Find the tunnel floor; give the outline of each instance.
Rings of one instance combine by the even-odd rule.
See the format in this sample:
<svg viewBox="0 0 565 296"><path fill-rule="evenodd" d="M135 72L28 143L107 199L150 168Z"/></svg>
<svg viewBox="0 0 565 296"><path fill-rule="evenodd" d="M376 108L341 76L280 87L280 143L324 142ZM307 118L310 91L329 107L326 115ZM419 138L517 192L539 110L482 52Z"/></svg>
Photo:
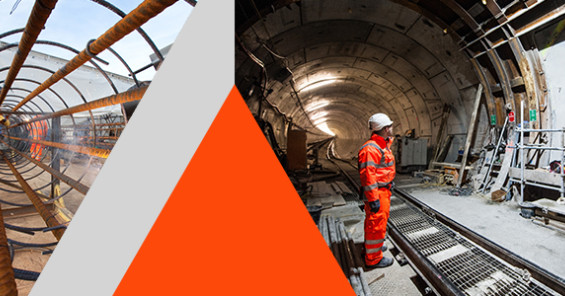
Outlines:
<svg viewBox="0 0 565 296"><path fill-rule="evenodd" d="M453 186L440 186L423 183L423 179L399 174L395 180L397 187L406 191L425 204L466 227L508 250L538 265L542 268L560 277L565 279L565 249L561 246L565 245L565 226L557 222L552 221L546 226L531 219L527 219L520 216L520 209L514 201L500 202L493 202L486 196L478 194L473 194L466 196L452 196L445 192ZM424 295L425 291L420 279L412 268L408 265L400 266L398 258L390 268L367 270L364 275L374 295ZM342 220L358 247L361 248L363 241L363 223L364 215L357 204L353 202L348 202L344 205L331 207L322 211L322 216L329 215ZM398 251L388 239L386 243L389 249L383 255L397 257Z"/></svg>

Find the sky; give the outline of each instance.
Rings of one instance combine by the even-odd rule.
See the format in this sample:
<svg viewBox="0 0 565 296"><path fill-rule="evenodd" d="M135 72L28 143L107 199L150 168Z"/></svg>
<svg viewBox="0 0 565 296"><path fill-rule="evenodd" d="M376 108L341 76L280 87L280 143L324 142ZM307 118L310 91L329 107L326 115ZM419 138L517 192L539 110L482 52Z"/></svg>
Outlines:
<svg viewBox="0 0 565 296"><path fill-rule="evenodd" d="M46 40L59 42L79 50L83 50L89 40L97 38L121 19L117 14L90 0L59 0L46 23L45 28L39 35L38 40ZM180 0L146 23L142 27L157 46L161 49L173 43L193 8L186 1ZM134 31L110 47L121 55L134 71L150 63L149 55L154 52L140 35ZM0 33L25 27L35 0L21 0L14 12L9 14L17 0L0 0ZM97 56L109 62L107 66L100 64L103 69L110 72L126 76L129 74L124 66L111 54L106 50ZM43 45L35 45L32 50L67 59L71 59L75 54L68 51L51 46ZM106 0L127 14L144 1L138 0ZM151 80L156 72L151 68L137 75L139 80ZM13 43L18 43L23 34L16 34L0 40L4 42Z"/></svg>

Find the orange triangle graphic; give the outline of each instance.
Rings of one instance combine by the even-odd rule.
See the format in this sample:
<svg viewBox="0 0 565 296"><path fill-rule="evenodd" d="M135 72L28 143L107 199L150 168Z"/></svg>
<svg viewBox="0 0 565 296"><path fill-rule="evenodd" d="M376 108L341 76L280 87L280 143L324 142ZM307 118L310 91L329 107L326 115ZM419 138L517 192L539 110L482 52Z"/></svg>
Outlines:
<svg viewBox="0 0 565 296"><path fill-rule="evenodd" d="M354 295L353 291L259 128L235 86L211 126L118 287L114 295Z"/></svg>

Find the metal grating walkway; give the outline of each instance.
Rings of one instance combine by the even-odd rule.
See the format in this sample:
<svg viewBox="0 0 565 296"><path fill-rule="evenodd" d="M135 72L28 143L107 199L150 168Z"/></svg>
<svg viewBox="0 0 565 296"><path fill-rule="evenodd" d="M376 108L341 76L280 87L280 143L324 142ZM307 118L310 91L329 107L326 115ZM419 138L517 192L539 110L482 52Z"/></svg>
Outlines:
<svg viewBox="0 0 565 296"><path fill-rule="evenodd" d="M457 233L415 207L395 196L391 196L390 222L400 232L413 248L428 260L443 276L443 281L450 281L462 294L471 296L480 295L560 295L530 277L526 271L511 266L490 254Z"/></svg>

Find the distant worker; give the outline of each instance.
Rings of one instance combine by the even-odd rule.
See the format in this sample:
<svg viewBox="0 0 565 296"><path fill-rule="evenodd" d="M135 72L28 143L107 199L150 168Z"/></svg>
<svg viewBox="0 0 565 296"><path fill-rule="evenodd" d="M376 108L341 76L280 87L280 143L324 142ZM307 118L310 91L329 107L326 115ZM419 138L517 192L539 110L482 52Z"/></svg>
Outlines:
<svg viewBox="0 0 565 296"><path fill-rule="evenodd" d="M46 120L41 120L39 121L35 121L30 123L30 135L32 140L44 140L47 133L48 128ZM44 144L34 143L32 142L30 149L31 156L37 160L41 160L42 153L44 148Z"/></svg>
<svg viewBox="0 0 565 296"><path fill-rule="evenodd" d="M396 173L394 155L390 149L393 139L393 122L386 114L378 113L370 117L369 122L369 128L371 132L371 138L360 148L358 160L363 199L365 203L364 207L366 215L364 226L365 236L365 263L368 268L380 268L389 266L393 264L393 259L388 257L384 257L382 252L386 250L384 243L386 232L387 221L389 217L390 209L391 186Z"/></svg>

